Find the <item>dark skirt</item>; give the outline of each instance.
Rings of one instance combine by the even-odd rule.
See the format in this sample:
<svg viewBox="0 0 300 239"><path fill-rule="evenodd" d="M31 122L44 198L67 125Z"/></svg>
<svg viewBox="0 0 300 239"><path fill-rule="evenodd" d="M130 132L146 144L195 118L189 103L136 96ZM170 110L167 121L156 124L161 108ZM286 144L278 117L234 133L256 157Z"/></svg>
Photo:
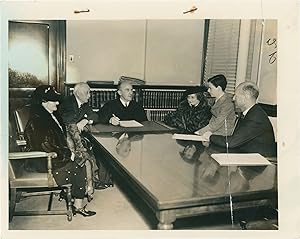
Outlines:
<svg viewBox="0 0 300 239"><path fill-rule="evenodd" d="M84 164L83 167L78 166L74 161L65 161L53 163L53 175L57 185L61 186L67 184L72 184L72 197L80 199L84 198L86 191L86 168ZM30 172L34 172L47 173L47 163L46 159L36 160L37 159L32 160L30 159L25 161L25 170Z"/></svg>
<svg viewBox="0 0 300 239"><path fill-rule="evenodd" d="M53 174L56 182L59 186L61 186L65 184L72 184L72 197L80 199L83 199L86 193L86 170L85 165L82 167L78 166L75 162L71 161L64 166L64 167L56 169L53 170Z"/></svg>

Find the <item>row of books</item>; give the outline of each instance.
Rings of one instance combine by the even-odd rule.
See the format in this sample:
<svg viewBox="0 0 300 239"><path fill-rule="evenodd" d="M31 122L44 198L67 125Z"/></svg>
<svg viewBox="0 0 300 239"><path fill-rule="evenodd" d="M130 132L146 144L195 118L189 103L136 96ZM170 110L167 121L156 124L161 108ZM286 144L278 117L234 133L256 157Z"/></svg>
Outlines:
<svg viewBox="0 0 300 239"><path fill-rule="evenodd" d="M155 109L174 109L178 107L179 103L182 99L184 90L167 90L145 89L136 89L134 96L134 100L142 103L144 108ZM106 102L117 98L117 89L91 89L91 95L89 103L92 108L96 109L102 107Z"/></svg>
<svg viewBox="0 0 300 239"><path fill-rule="evenodd" d="M117 94L116 90L112 89L108 89L110 90L91 90L91 95L89 103L92 108L98 108L102 107L104 103L111 100L116 99L117 95Z"/></svg>
<svg viewBox="0 0 300 239"><path fill-rule="evenodd" d="M148 118L152 121L163 121L166 115L170 113L171 112L173 112L173 110L152 110L146 109Z"/></svg>
<svg viewBox="0 0 300 239"><path fill-rule="evenodd" d="M177 108L179 104L182 99L184 90L179 90L173 91L175 90L162 90L144 89L142 95L142 100L144 108L151 108L166 109L170 109Z"/></svg>
<svg viewBox="0 0 300 239"><path fill-rule="evenodd" d="M90 97L89 104L93 109L98 109L102 107L105 103L109 101L117 98L117 90L115 89L91 89L90 93ZM73 92L71 88L71 90L71 95Z"/></svg>

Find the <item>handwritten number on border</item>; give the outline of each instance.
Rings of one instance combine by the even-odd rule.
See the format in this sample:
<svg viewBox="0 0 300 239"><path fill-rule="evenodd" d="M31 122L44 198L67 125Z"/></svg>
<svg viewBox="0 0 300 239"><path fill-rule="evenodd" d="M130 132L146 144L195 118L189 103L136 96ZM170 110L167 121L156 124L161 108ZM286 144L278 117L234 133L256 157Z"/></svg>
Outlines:
<svg viewBox="0 0 300 239"><path fill-rule="evenodd" d="M269 57L269 64L273 64L277 59L277 39L275 38L271 39L270 37L266 42L268 46L272 46L274 47L274 51L268 55Z"/></svg>

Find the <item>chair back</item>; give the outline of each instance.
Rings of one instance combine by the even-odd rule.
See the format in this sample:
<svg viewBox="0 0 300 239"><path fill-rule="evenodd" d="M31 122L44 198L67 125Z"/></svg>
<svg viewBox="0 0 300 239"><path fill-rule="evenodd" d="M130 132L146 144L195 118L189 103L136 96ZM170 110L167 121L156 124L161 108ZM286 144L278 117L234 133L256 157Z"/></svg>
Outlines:
<svg viewBox="0 0 300 239"><path fill-rule="evenodd" d="M17 133L17 135L20 140L24 140L24 131L29 118L29 112L30 108L29 105L27 105L22 108L17 110L13 113L15 121Z"/></svg>

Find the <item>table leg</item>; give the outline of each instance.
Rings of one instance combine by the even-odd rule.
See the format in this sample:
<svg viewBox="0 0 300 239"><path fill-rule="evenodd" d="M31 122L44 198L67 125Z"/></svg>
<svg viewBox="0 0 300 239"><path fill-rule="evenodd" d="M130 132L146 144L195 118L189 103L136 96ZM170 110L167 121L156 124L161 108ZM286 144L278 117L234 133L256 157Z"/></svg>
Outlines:
<svg viewBox="0 0 300 239"><path fill-rule="evenodd" d="M170 210L166 210L164 211L160 211L156 213L156 216L159 222L157 228L161 230L169 230L173 229L173 223L176 219L176 216L175 211Z"/></svg>

